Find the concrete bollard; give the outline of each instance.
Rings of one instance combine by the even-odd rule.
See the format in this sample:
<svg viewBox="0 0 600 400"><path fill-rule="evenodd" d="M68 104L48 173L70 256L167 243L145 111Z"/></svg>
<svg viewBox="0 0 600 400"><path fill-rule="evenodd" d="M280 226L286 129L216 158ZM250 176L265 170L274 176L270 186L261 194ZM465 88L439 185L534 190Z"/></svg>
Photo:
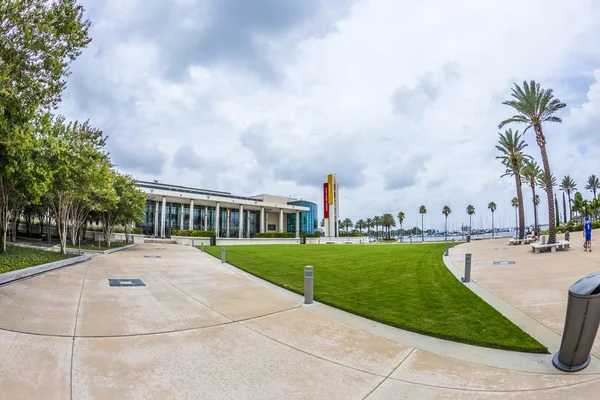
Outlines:
<svg viewBox="0 0 600 400"><path fill-rule="evenodd" d="M313 304L313 266L305 266L304 271L304 304Z"/></svg>
<svg viewBox="0 0 600 400"><path fill-rule="evenodd" d="M201 247L200 245L201 249L201 252L204 252L204 249L203 242L201 242Z"/></svg>
<svg viewBox="0 0 600 400"><path fill-rule="evenodd" d="M454 248L455 246L455 239L452 239L452 246L450 247Z"/></svg>
<svg viewBox="0 0 600 400"><path fill-rule="evenodd" d="M222 247L221 252L221 262L224 263L226 262L226 251L224 247Z"/></svg>
<svg viewBox="0 0 600 400"><path fill-rule="evenodd" d="M446 240L445 247L445 251L444 255L447 256L449 255L449 248L448 243Z"/></svg>
<svg viewBox="0 0 600 400"><path fill-rule="evenodd" d="M465 253L465 273L464 271L465 276L462 279L463 282L470 282L471 268L471 253L467 253L466 255Z"/></svg>
<svg viewBox="0 0 600 400"><path fill-rule="evenodd" d="M544 245L545 245L546 241L546 240L545 236L541 236L541 244Z"/></svg>

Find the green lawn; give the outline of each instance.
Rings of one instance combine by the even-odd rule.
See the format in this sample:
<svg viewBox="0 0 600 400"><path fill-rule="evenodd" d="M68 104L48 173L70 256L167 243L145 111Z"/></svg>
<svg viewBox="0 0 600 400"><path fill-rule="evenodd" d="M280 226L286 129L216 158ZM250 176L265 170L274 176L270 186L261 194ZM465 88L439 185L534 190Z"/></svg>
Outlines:
<svg viewBox="0 0 600 400"><path fill-rule="evenodd" d="M0 254L0 273L2 273L38 265L57 261L72 257L74 255L63 255L59 253L51 252L47 252L42 250L12 245L7 245L7 254Z"/></svg>
<svg viewBox="0 0 600 400"><path fill-rule="evenodd" d="M104 246L104 245L103 241L99 247L97 242L95 243L89 243L81 244L81 247L77 246L78 245L73 246L72 244L68 243L67 246L68 248L77 249L81 248L81 250L92 250L103 251L116 248L121 247L132 244L132 243L127 244L123 242L111 242L111 246L109 247Z"/></svg>
<svg viewBox="0 0 600 400"><path fill-rule="evenodd" d="M538 353L547 353L547 348L528 335L469 290L448 271L441 258L446 245L442 244L378 246L368 245L282 245L228 246L226 252L227 262L255 275L299 294L303 294L303 267L311 264L314 268L314 296L316 300L380 322L408 330L436 337L487 347ZM206 247L205 251L220 259L221 247Z"/></svg>

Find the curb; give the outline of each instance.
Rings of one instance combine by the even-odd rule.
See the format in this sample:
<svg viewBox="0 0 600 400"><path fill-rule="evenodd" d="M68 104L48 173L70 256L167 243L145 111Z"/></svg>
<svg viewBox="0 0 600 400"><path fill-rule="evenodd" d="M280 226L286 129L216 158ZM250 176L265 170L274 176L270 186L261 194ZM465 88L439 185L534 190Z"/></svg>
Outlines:
<svg viewBox="0 0 600 400"><path fill-rule="evenodd" d="M119 247L112 249L102 251L98 250L81 250L81 254L82 253L107 254L110 254L116 252L134 247L138 245L139 244L130 244L130 245ZM68 252L71 254L78 254L79 250L75 248L68 248Z"/></svg>
<svg viewBox="0 0 600 400"><path fill-rule="evenodd" d="M17 280L46 272L88 260L92 257L88 255L81 255L81 256L44 264L21 269L0 274L0 285L12 282Z"/></svg>

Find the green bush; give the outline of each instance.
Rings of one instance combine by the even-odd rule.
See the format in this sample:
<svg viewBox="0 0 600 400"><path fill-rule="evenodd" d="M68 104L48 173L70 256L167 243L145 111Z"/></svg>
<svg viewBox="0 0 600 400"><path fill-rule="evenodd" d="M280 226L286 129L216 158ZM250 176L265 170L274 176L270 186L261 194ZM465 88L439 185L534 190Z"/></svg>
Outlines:
<svg viewBox="0 0 600 400"><path fill-rule="evenodd" d="M174 236L195 237L211 237L215 236L215 232L214 231L206 230L208 231L200 230L174 230L170 233Z"/></svg>
<svg viewBox="0 0 600 400"><path fill-rule="evenodd" d="M295 233L287 232L266 232L264 233L257 233L256 236L258 238L295 238Z"/></svg>
<svg viewBox="0 0 600 400"><path fill-rule="evenodd" d="M361 233L340 232L339 235L341 237L357 237L366 236L365 234Z"/></svg>
<svg viewBox="0 0 600 400"><path fill-rule="evenodd" d="M143 232L142 228L137 227L133 227L131 233L134 234L142 234Z"/></svg>
<svg viewBox="0 0 600 400"><path fill-rule="evenodd" d="M383 240L383 242L397 242L397 239L391 238L387 239L389 238L385 238L381 240Z"/></svg>
<svg viewBox="0 0 600 400"><path fill-rule="evenodd" d="M321 237L321 234L319 233L315 233L311 234L301 234L301 237L312 238L317 238Z"/></svg>

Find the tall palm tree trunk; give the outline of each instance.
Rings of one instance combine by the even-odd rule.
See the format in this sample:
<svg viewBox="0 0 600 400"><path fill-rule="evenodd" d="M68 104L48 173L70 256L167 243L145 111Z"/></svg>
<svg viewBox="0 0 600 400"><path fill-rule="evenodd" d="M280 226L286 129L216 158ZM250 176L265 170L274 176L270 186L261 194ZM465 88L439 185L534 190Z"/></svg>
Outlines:
<svg viewBox="0 0 600 400"><path fill-rule="evenodd" d="M535 203L535 186L532 186L532 200L534 212L534 230L533 235L535 236L537 232L538 226L537 206Z"/></svg>
<svg viewBox="0 0 600 400"><path fill-rule="evenodd" d="M423 213L422 215L422 242L424 242L424 232L423 228L424 226L423 217Z"/></svg>
<svg viewBox="0 0 600 400"><path fill-rule="evenodd" d="M472 215L469 215L469 223L470 221L469 230L469 235L473 234L472 233Z"/></svg>
<svg viewBox="0 0 600 400"><path fill-rule="evenodd" d="M446 215L445 228L445 241L447 241L447 229L448 225L447 222L447 217Z"/></svg>
<svg viewBox="0 0 600 400"><path fill-rule="evenodd" d="M569 221L566 222L569 222L573 218L572 214L572 210L571 205L572 205L571 200L571 193L572 192L568 191L567 192L569 207Z"/></svg>
<svg viewBox="0 0 600 400"><path fill-rule="evenodd" d="M513 175L515 175L517 190L517 194L519 213L519 239L523 239L524 237L525 224L524 221L525 217L524 213L523 200L521 177L519 171Z"/></svg>
<svg viewBox="0 0 600 400"><path fill-rule="evenodd" d="M492 238L494 238L494 211L492 211Z"/></svg>
<svg viewBox="0 0 600 400"><path fill-rule="evenodd" d="M549 238L547 243L550 244L556 243L555 217L554 196L553 192L551 171L550 169L549 162L545 145L546 145L542 130L541 125L533 125L536 133L537 142L540 148L543 163L547 197L549 218Z"/></svg>

